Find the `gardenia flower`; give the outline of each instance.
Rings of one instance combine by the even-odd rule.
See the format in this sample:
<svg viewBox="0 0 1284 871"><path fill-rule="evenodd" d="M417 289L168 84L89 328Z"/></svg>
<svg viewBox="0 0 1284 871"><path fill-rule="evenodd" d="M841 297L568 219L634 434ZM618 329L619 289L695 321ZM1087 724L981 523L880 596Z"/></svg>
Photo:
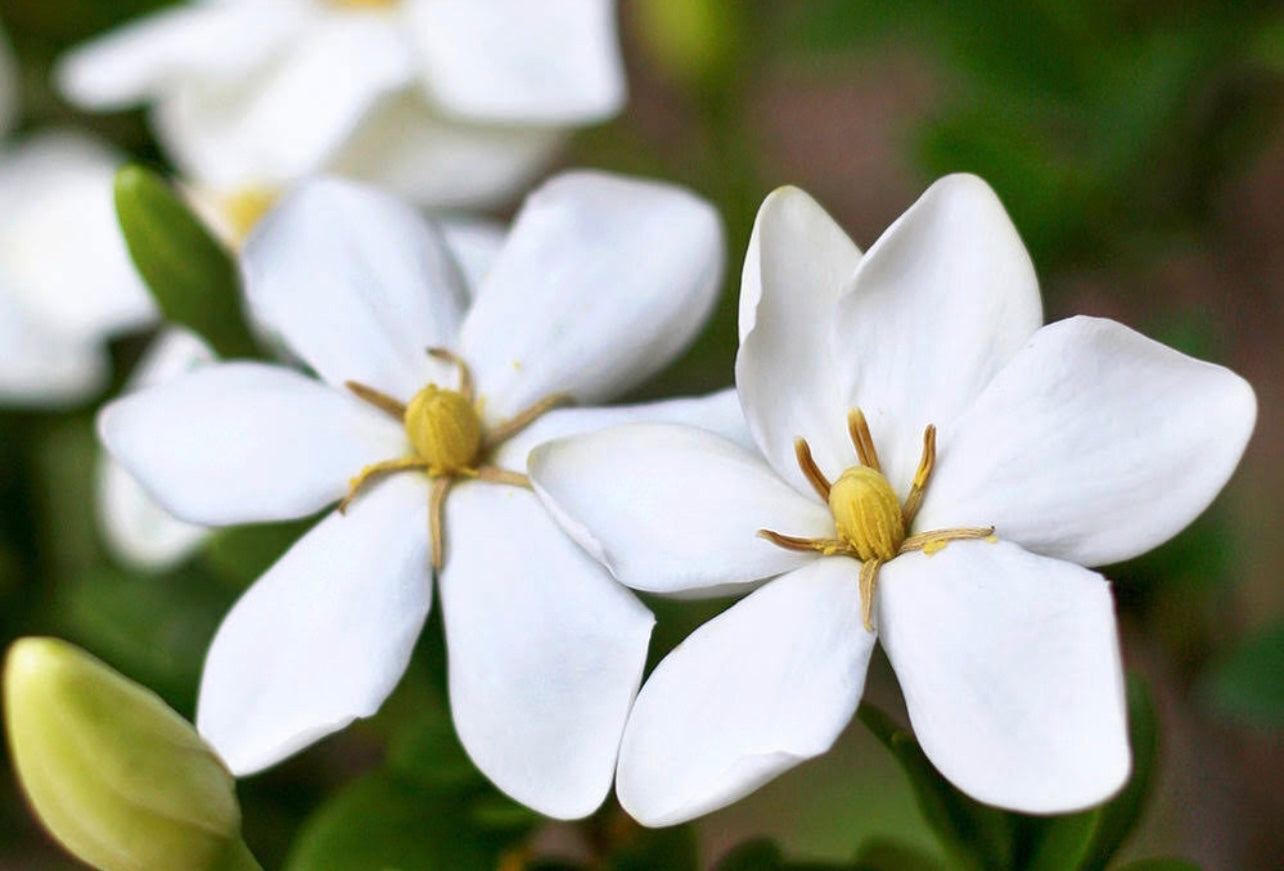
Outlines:
<svg viewBox="0 0 1284 871"><path fill-rule="evenodd" d="M478 767L511 796L548 815L571 818L591 813L609 789L623 724L641 678L653 617L558 528L526 486L525 455L541 439L638 417L693 421L733 434L744 425L733 393L642 408L549 411L564 398L590 403L621 393L664 366L695 335L713 302L723 269L720 221L708 203L670 186L579 171L557 177L530 196L469 310L457 267L436 231L410 208L351 183L323 180L303 185L263 220L242 252L251 312L321 377L257 362L223 362L111 404L100 415L100 434L109 449L168 511L188 521L217 526L303 517L343 500L254 584L227 616L211 645L200 690L197 726L238 775L258 771L379 707L404 671L429 608L434 566L443 607L452 712L459 736Z"/></svg>
<svg viewBox="0 0 1284 871"><path fill-rule="evenodd" d="M853 716L876 637L897 674L917 739L937 769L961 790L988 804L1031 813L1063 813L1101 802L1124 784L1130 769L1122 668L1109 583L1088 568L1143 554L1181 530L1208 505L1233 472L1253 427L1256 401L1249 385L1227 369L1189 358L1111 321L1078 317L1044 326L1035 273L1017 234L994 193L975 176L950 176L935 184L864 256L806 193L788 187L771 194L759 213L744 269L736 382L745 417L761 455L696 429L656 425L627 426L544 444L531 455L529 469L537 491L577 540L631 587L663 593L690 593L776 577L694 633L658 665L639 694L622 741L616 787L623 807L646 825L674 824L731 803L797 763L825 752Z"/></svg>
<svg viewBox="0 0 1284 871"><path fill-rule="evenodd" d="M328 171L377 183L423 205L476 207L504 199L526 185L551 156L569 128L603 121L618 113L626 97L612 0L211 0L197 1L162 11L81 47L64 60L56 75L63 94L85 108L112 110L152 102L155 132L185 176L230 196L274 190L313 173Z"/></svg>
<svg viewBox="0 0 1284 871"><path fill-rule="evenodd" d="M176 519L152 499L135 479L117 462L104 454L100 461L97 488L99 525L105 542L118 559L138 569L164 570L184 561L206 541L208 530ZM214 360L214 354L200 338L185 330L171 327L161 332L137 364L124 390L130 392L166 383ZM436 224L458 266L469 293L481 284L502 245L505 233L500 225L478 220L447 218Z"/></svg>
<svg viewBox="0 0 1284 871"><path fill-rule="evenodd" d="M109 359L103 346L107 338L148 325L156 318L155 306L137 277L116 222L112 190L119 156L93 140L73 133L44 133L0 149L0 317L0 404L57 405L83 400L101 388L107 376Z"/></svg>

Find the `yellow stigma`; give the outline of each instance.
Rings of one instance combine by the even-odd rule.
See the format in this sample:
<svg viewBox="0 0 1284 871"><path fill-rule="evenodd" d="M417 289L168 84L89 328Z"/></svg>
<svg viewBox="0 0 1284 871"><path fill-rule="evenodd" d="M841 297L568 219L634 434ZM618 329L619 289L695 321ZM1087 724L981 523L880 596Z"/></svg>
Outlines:
<svg viewBox="0 0 1284 871"><path fill-rule="evenodd" d="M414 396L406 407L404 422L409 439L417 454L428 463L432 475L446 475L458 473L475 465L481 448L482 428L479 416L473 405L459 392L443 389L431 384Z"/></svg>
<svg viewBox="0 0 1284 871"><path fill-rule="evenodd" d="M886 561L896 557L905 538L905 531L900 503L888 480L879 472L867 466L853 466L844 471L831 488L828 501L835 523L838 538L852 549L862 561L874 559Z"/></svg>

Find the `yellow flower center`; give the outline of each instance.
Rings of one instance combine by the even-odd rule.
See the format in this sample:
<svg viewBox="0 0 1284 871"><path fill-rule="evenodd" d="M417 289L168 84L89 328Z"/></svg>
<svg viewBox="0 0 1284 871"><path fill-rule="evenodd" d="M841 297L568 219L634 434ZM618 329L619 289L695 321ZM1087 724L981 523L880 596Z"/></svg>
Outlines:
<svg viewBox="0 0 1284 871"><path fill-rule="evenodd" d="M828 500L839 540L846 544L862 561L871 559L890 560L896 555L905 538L905 531L901 505L890 483L880 472L865 466L853 466L844 471L831 488Z"/></svg>
<svg viewBox="0 0 1284 871"><path fill-rule="evenodd" d="M936 429L931 424L925 430L922 456L907 497L903 504L882 472L876 448L864 415L857 408L848 415L848 430L861 464L845 469L836 482L831 483L816 464L806 441L800 438L794 443L797 461L804 476L820 497L827 502L834 521L835 537L818 539L793 536L763 529L758 534L779 546L791 550L816 552L825 555L846 555L861 561L860 581L863 625L872 632L873 599L880 565L906 553L919 550L930 556L955 540L993 539L993 528L966 527L934 530L913 535L907 535L922 502L935 460Z"/></svg>
<svg viewBox="0 0 1284 871"><path fill-rule="evenodd" d="M416 394L406 406L404 424L411 444L418 455L427 462L429 473L433 475L446 475L457 474L475 466L482 443L482 423L474 405L458 391L439 388L436 384L430 384Z"/></svg>
<svg viewBox="0 0 1284 871"><path fill-rule="evenodd" d="M280 191L272 188L259 186L248 186L220 198L220 204L224 216L238 246L244 241L262 218L276 203L280 196Z"/></svg>
<svg viewBox="0 0 1284 871"><path fill-rule="evenodd" d="M351 381L345 384L355 396L403 423L414 455L385 460L364 467L350 482L348 495L338 505L341 514L370 482L391 474L409 471L425 472L432 480L429 497L429 529L432 567L439 570L444 564L444 502L454 482L461 478L530 488L528 476L492 465L487 461L495 449L553 408L568 401L565 395L551 395L490 428L484 427L475 397L470 370L463 360L447 349L429 348L428 355L456 366L460 378L457 389L443 388L432 382L418 392L406 404L367 385Z"/></svg>

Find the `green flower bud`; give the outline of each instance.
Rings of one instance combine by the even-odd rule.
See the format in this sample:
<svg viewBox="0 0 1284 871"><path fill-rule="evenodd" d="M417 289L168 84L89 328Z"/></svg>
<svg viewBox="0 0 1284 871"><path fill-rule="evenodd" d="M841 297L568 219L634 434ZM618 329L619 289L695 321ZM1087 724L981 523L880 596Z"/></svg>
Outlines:
<svg viewBox="0 0 1284 871"><path fill-rule="evenodd" d="M259 868L240 837L240 812L232 776L192 727L156 696L70 644L51 638L25 638L12 644L4 669L5 720L14 765L32 808L51 834L73 855L104 871L215 871L247 871Z"/></svg>

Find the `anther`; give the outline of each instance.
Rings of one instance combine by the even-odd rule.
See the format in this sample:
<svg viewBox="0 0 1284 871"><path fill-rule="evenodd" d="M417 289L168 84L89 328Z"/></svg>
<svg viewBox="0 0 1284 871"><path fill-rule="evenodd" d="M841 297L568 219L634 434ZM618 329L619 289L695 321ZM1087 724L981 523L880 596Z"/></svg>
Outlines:
<svg viewBox="0 0 1284 871"><path fill-rule="evenodd" d="M855 408L848 413L848 425L849 435L860 459L861 464L872 469L877 472L881 472L881 465L866 418L860 408Z"/></svg>
<svg viewBox="0 0 1284 871"><path fill-rule="evenodd" d="M794 443L796 459L804 476L823 501L828 502L831 489L831 484L816 464L806 440L802 438L797 438Z"/></svg>

